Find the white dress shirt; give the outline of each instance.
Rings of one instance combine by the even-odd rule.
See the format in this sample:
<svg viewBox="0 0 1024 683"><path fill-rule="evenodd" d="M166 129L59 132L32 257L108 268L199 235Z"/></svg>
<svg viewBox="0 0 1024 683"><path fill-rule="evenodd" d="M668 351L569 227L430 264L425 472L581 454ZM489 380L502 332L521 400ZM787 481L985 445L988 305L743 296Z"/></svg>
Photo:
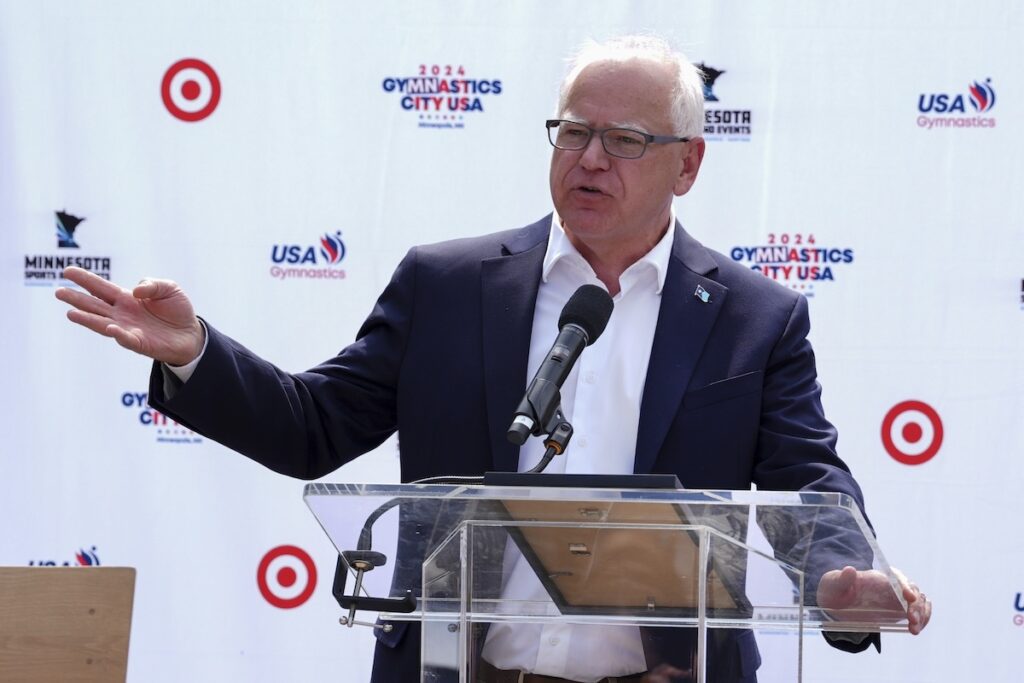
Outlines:
<svg viewBox="0 0 1024 683"><path fill-rule="evenodd" d="M641 402L674 233L670 228L659 243L621 275L611 318L601 337L584 351L562 387L562 411L574 427L574 435L564 455L556 456L544 472L627 474L633 472ZM647 670L638 627L559 624L545 626L507 622L491 624L482 657L497 667L593 683L607 676L625 676ZM553 217L534 315L527 378L529 384L558 333L557 322L565 303L580 285L591 284L607 289L564 233L557 215ZM546 593L528 564L510 545L506 555L504 598L547 601ZM545 449L540 438L532 438L521 448L518 469L523 472L537 465Z"/></svg>

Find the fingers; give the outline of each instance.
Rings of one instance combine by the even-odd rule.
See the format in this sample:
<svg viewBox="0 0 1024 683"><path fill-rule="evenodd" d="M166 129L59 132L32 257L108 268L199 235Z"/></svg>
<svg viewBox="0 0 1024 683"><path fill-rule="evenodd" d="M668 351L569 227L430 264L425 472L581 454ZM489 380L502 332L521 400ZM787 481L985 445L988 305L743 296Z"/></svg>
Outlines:
<svg viewBox="0 0 1024 683"><path fill-rule="evenodd" d="M113 336L107 328L116 327L108 317L76 309L67 310L67 318L73 322L104 336L111 337Z"/></svg>
<svg viewBox="0 0 1024 683"><path fill-rule="evenodd" d="M890 567L892 574L896 577L900 584L905 597L907 597L907 590L911 588L912 583L901 570L896 567Z"/></svg>
<svg viewBox="0 0 1024 683"><path fill-rule="evenodd" d="M109 318L112 312L112 306L107 302L79 291L68 288L59 288L55 294L57 299L73 306L83 311L97 315Z"/></svg>
<svg viewBox="0 0 1024 683"><path fill-rule="evenodd" d="M825 573L819 581L816 596L817 603L826 609L842 609L848 607L856 597L856 585L858 577L858 571L849 565L840 570L832 570Z"/></svg>
<svg viewBox="0 0 1024 683"><path fill-rule="evenodd" d="M109 318L79 310L68 310L67 315L68 319L93 331L104 336L113 338L117 343L123 347L141 354L142 350L142 341L137 334L130 332L111 322Z"/></svg>
<svg viewBox="0 0 1024 683"><path fill-rule="evenodd" d="M165 298L179 291L178 285L174 281L151 279L143 279L132 291L133 296L138 299L158 299Z"/></svg>
<svg viewBox="0 0 1024 683"><path fill-rule="evenodd" d="M830 588L837 595L843 595L853 591L855 585L858 577L858 572L853 566L846 566L839 572Z"/></svg>
<svg viewBox="0 0 1024 683"><path fill-rule="evenodd" d="M922 591L914 601L909 603L908 608L908 631L912 634L917 635L925 628L930 620L932 609L932 603Z"/></svg>
<svg viewBox="0 0 1024 683"><path fill-rule="evenodd" d="M110 305L114 304L118 295L125 291L117 285L104 279L93 273L84 269L72 266L65 269L63 273L64 278L82 288L98 299ZM157 299L166 297L178 291L177 283L167 280L145 279L134 288L132 293L135 298L144 299Z"/></svg>
<svg viewBox="0 0 1024 683"><path fill-rule="evenodd" d="M63 271L64 278L78 285L97 298L111 305L115 302L116 298L123 290L115 284L106 280L91 272L81 268L70 266Z"/></svg>
<svg viewBox="0 0 1024 683"><path fill-rule="evenodd" d="M920 593L918 586L907 578L902 571L895 567L891 567L892 573L897 579L900 585L903 597L908 603L912 603L917 600Z"/></svg>
<svg viewBox="0 0 1024 683"><path fill-rule="evenodd" d="M920 605L920 616L917 622L917 629L910 631L915 634L920 633L928 624L930 620L932 612L932 603L923 592L920 596L921 607Z"/></svg>
<svg viewBox="0 0 1024 683"><path fill-rule="evenodd" d="M930 620L932 609L932 603L920 589L917 584L911 581L898 569L893 566L892 571L899 581L901 585L903 596L907 603L908 631L915 635L919 634L927 625Z"/></svg>

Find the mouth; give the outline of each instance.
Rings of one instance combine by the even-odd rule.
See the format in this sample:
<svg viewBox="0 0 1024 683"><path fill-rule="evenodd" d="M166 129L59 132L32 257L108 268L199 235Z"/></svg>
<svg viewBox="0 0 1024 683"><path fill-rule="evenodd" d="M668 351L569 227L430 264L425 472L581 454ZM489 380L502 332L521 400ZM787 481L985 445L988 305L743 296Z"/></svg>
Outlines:
<svg viewBox="0 0 1024 683"><path fill-rule="evenodd" d="M593 195L601 195L605 194L601 189L594 186L583 185L576 188L577 190L586 194Z"/></svg>

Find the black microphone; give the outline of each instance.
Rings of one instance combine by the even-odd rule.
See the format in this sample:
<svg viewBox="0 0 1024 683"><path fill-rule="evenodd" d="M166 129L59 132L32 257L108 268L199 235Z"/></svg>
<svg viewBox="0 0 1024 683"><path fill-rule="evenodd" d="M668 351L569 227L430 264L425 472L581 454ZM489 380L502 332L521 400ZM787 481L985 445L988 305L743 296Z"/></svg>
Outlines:
<svg viewBox="0 0 1024 683"><path fill-rule="evenodd" d="M508 441L521 446L531 434L538 434L547 427L552 417L560 407L560 389L583 349L597 340L605 329L613 309L612 299L605 290L595 285L582 285L570 298L563 309L558 322L559 333L551 349L546 356L515 412L515 417L507 432Z"/></svg>

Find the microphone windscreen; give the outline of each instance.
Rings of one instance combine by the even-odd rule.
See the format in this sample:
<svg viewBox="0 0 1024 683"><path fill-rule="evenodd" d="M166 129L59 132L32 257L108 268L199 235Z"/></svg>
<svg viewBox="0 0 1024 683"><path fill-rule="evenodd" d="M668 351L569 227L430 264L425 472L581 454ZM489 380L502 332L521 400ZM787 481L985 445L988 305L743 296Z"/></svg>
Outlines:
<svg viewBox="0 0 1024 683"><path fill-rule="evenodd" d="M558 323L559 330L568 324L574 324L583 329L587 336L587 345L592 344L603 333L612 312L614 304L608 293L600 287L590 284L579 287L570 298L562 310Z"/></svg>

